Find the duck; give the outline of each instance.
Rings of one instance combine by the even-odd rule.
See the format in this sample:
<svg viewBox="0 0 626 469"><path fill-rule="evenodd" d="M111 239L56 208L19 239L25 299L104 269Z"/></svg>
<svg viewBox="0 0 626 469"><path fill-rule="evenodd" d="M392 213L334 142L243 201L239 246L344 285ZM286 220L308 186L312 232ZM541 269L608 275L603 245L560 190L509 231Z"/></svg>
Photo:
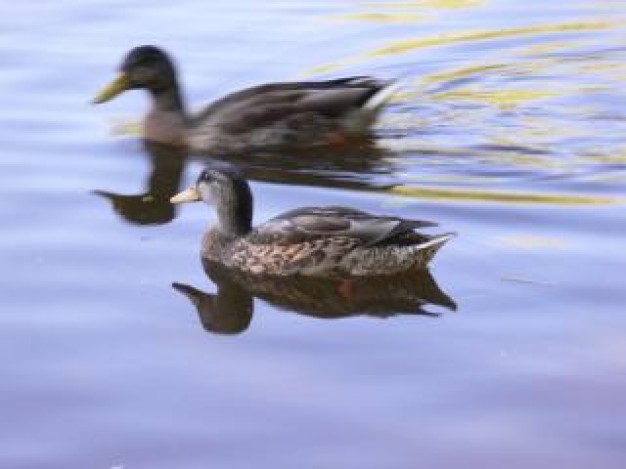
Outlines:
<svg viewBox="0 0 626 469"><path fill-rule="evenodd" d="M184 146L193 152L221 154L279 150L286 148L340 147L346 143L367 136L380 111L398 88L394 80L381 80L366 76L357 76L320 81L299 81L262 84L227 94L193 116L187 111L179 83L174 62L163 49L150 45L143 45L130 50L122 62L119 75L93 98L93 104L105 103L126 90L144 89L151 95L152 106L143 123L143 135L146 140L172 145Z"/></svg>
<svg viewBox="0 0 626 469"><path fill-rule="evenodd" d="M418 228L437 226L433 222L407 219L396 216L374 215L354 208L339 206L317 206L296 208L281 214L253 228L253 196L246 178L238 168L228 163L213 162L200 173L195 184L170 199L173 204L202 201L215 205L217 223L204 234L201 245L202 260L218 263L226 267L256 275L285 276L295 275L314 276L363 276L395 274L425 267L444 244L456 234L450 233L432 236L416 232Z"/></svg>

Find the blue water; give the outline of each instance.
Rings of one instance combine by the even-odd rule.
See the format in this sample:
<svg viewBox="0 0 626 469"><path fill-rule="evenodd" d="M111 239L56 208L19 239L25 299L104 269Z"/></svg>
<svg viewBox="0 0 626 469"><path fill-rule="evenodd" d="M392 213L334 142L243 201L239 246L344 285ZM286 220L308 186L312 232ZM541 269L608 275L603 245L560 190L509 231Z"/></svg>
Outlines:
<svg viewBox="0 0 626 469"><path fill-rule="evenodd" d="M626 451L625 269L626 131L626 3L617 1L525 2L518 0L436 0L388 2L239 1L231 2L22 2L3 5L0 20L0 59L2 66L0 105L1 286L0 345L0 468L122 468L429 467L622 467ZM253 179L257 223L297 205L336 204L436 221L458 235L436 258L430 271L440 290L457 304L456 311L433 304L423 307L434 316L395 314L386 319L366 314L328 320L264 299L255 299L250 323L237 334L217 334L203 329L194 304L170 286L177 281L211 294L219 290L203 270L198 254L200 236L214 214L198 204L175 211L163 202L169 193L192 183L205 160L147 149L129 125L141 121L147 98L135 91L97 108L87 102L110 79L126 50L142 43L160 44L177 58L187 100L197 108L225 92L263 81L363 74L402 78L403 89L379 123L377 147L353 150L349 155L286 155L238 161Z"/></svg>

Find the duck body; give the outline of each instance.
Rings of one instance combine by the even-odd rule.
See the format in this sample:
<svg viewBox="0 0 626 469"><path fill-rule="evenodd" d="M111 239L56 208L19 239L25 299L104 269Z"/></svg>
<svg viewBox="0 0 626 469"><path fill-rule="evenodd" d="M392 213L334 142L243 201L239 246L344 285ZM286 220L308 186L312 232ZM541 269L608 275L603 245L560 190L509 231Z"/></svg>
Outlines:
<svg viewBox="0 0 626 469"><path fill-rule="evenodd" d="M186 139L190 147L197 150L208 149L218 153L241 153L246 151L288 148L302 148L341 144L346 140L366 136L375 120L382 104L378 105L373 100L388 89L389 84L369 77L353 77L326 81L276 83L257 86L230 94L216 102L191 120L186 132Z"/></svg>
<svg viewBox="0 0 626 469"><path fill-rule="evenodd" d="M344 275L361 276L388 275L425 267L439 249L452 235L431 237L412 231L418 227L433 226L429 223L390 217L380 217L344 207L306 207L285 213L261 225L245 236L232 239L223 235L219 228L210 229L203 238L201 253L203 258L247 273L269 275L290 275L325 276Z"/></svg>
<svg viewBox="0 0 626 469"><path fill-rule="evenodd" d="M219 223L205 234L202 243L201 254L204 259L247 273L276 276L298 275L313 276L361 276L388 275L424 268L442 246L453 234L431 236L415 232L417 228L434 226L434 223L391 216L377 216L355 209L337 206L300 208L286 212L252 229L252 197L247 182L235 167L220 165L219 169L206 169L200 176L195 186L172 198L173 203L196 200L215 201Z"/></svg>
<svg viewBox="0 0 626 469"><path fill-rule="evenodd" d="M164 144L185 146L196 152L224 154L287 148L302 148L341 144L345 141L367 135L380 110L392 95L396 88L391 81L385 81L363 76L343 78L331 80L272 83L252 87L226 95L195 115L191 115L186 112L175 69L171 59L161 50L153 46L142 46L131 50L122 64L120 76L94 99L95 103L107 101L123 91L131 89L145 89L152 95L152 107L144 122L144 137L148 140Z"/></svg>

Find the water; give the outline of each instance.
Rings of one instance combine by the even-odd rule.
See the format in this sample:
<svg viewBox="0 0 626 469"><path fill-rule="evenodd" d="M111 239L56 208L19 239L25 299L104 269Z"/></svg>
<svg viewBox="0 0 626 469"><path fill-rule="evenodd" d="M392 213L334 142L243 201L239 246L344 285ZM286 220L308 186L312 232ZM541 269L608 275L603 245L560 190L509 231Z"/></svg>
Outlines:
<svg viewBox="0 0 626 469"><path fill-rule="evenodd" d="M53 468L356 467L622 467L626 451L626 353L624 304L626 167L625 146L626 3L616 1L528 2L519 1L437 0L386 2L238 2L53 2L14 2L2 6L0 57L2 63L0 193L2 197L0 358L0 467ZM321 285L297 302L287 295L252 297L220 283L221 306L198 310L172 283L187 285L185 292L217 293L198 258L198 243L212 212L197 205L174 210L164 199L193 181L204 162L199 158L143 145L136 135L120 133L125 123L139 121L146 100L140 93L127 93L109 105L93 108L86 102L112 75L125 50L142 43L160 43L177 57L188 101L197 105L230 90L262 81L368 73L403 78L404 88L377 128L380 140L376 147L351 149L347 154L267 155L239 162L254 181L257 222L295 206L330 203L433 220L459 235L435 259L430 275L413 294L424 299L423 314L406 314L407 304L384 296L345 305L340 296L329 305L311 303Z"/></svg>

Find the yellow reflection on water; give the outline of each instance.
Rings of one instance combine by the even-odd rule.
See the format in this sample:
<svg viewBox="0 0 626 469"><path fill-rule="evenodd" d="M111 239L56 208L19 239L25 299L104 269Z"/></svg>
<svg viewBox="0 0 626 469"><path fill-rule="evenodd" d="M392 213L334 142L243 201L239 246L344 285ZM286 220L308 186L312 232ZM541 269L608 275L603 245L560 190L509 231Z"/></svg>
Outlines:
<svg viewBox="0 0 626 469"><path fill-rule="evenodd" d="M400 8L404 9L419 8L442 9L442 10L472 8L487 3L486 0L413 0L411 1L384 3L368 3L367 5L374 8Z"/></svg>
<svg viewBox="0 0 626 469"><path fill-rule="evenodd" d="M533 44L528 46L524 46L520 48L518 55L525 57L531 57L535 58L538 56L544 56L551 53L559 52L565 50L573 50L577 44L576 42L554 41L549 43Z"/></svg>
<svg viewBox="0 0 626 469"><path fill-rule="evenodd" d="M431 17L424 11L431 10L445 10L473 8L485 3L485 0L416 0L412 1L387 3L368 3L364 6L376 11L368 11L357 13L352 13L331 17L331 19L346 20L364 21L386 23L407 23L422 22ZM419 9L419 13L414 12Z"/></svg>
<svg viewBox="0 0 626 469"><path fill-rule="evenodd" d="M448 161L452 158L469 164L477 159L495 165L506 163L521 167L550 169L564 171L571 167L571 161L562 161L556 158L550 153L544 154L540 146L530 144L522 138L515 139L497 136L492 136L491 143L495 146L507 147L506 151L497 149L491 150L484 148L478 150L459 147L430 145L423 142L417 138L406 137L393 139L379 139L378 146L399 155L397 158L389 157L385 160L400 165L404 160L404 154L408 153L429 155L428 160L422 161L422 165L438 161L432 156L437 154L442 161ZM424 180L424 174L405 175L406 179ZM441 175L441 177L448 177L448 175Z"/></svg>
<svg viewBox="0 0 626 469"><path fill-rule="evenodd" d="M358 13L350 13L331 17L330 19L374 22L383 23L410 23L423 22L432 17L431 11L442 10L464 9L476 7L487 2L484 0L414 0L412 1L385 3L368 3L364 4L365 7L375 11L366 11ZM421 10L417 14L416 10Z"/></svg>
<svg viewBox="0 0 626 469"><path fill-rule="evenodd" d="M490 190L456 189L429 187L419 187L399 185L388 189L388 193L399 195L424 199L464 201L471 202L475 201L520 204L542 204L565 205L601 205L622 204L626 202L625 198L596 196L584 196L561 194L545 194L510 192Z"/></svg>
<svg viewBox="0 0 626 469"><path fill-rule="evenodd" d="M575 32L590 32L604 30L619 25L615 22L603 21L592 21L566 22L565 23L537 25L533 26L490 30L464 31L440 34L433 36L399 40L393 41L386 45L340 61L321 65L309 69L307 73L329 73L368 59L411 52L421 48L433 47L464 43L483 41L523 36L529 36L543 34Z"/></svg>
<svg viewBox="0 0 626 469"><path fill-rule="evenodd" d="M421 81L427 83L438 83L451 81L475 75L482 75L489 72L500 72L508 69L512 66L508 64L483 64L479 65L466 67L434 73L422 77Z"/></svg>
<svg viewBox="0 0 626 469"><path fill-rule="evenodd" d="M344 20L367 21L381 23L413 23L422 22L426 20L429 16L422 14L405 12L401 13L390 13L368 12L360 13L347 14L330 18L337 20Z"/></svg>
<svg viewBox="0 0 626 469"><path fill-rule="evenodd" d="M486 90L482 90L475 87L466 87L468 88L438 93L432 95L433 99L440 100L448 100L474 102L486 104L503 109L510 109L523 104L533 101L555 97L562 94L555 91L514 89Z"/></svg>
<svg viewBox="0 0 626 469"><path fill-rule="evenodd" d="M578 157L581 162L593 163L612 164L626 164L626 149L617 148L615 153L607 154L583 154Z"/></svg>
<svg viewBox="0 0 626 469"><path fill-rule="evenodd" d="M143 137L143 124L136 120L119 118L117 119L112 119L110 122L110 130L111 134L115 136L136 137Z"/></svg>
<svg viewBox="0 0 626 469"><path fill-rule="evenodd" d="M400 40L392 42L388 45L366 53L370 57L386 56L410 52L420 48L470 42L498 39L520 36L553 33L593 31L608 29L615 24L605 21L589 21L587 22L572 22L503 29L487 31L471 31L446 33L430 37Z"/></svg>

